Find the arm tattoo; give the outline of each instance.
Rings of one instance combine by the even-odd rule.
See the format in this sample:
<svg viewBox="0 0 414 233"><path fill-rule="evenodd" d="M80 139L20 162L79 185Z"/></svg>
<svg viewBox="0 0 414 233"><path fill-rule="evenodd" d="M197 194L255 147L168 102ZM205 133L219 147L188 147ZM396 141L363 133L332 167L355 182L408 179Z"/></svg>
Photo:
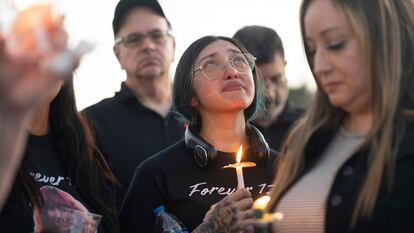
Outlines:
<svg viewBox="0 0 414 233"><path fill-rule="evenodd" d="M232 232L238 228L237 224L236 209L230 202L225 201L225 202L218 204L215 208L213 213L209 219L198 226L192 233L219 233Z"/></svg>

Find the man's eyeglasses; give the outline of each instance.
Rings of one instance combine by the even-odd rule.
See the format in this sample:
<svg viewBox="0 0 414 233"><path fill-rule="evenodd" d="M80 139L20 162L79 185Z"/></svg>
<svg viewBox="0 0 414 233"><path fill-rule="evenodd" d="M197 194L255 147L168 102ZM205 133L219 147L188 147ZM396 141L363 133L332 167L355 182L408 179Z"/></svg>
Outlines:
<svg viewBox="0 0 414 233"><path fill-rule="evenodd" d="M161 45L165 43L168 36L172 36L167 32L163 32L160 30L154 30L146 33L132 33L124 37L119 37L115 39L115 45L121 44L121 43L126 47L132 48L133 47L141 46L146 37L149 37L152 42L156 44Z"/></svg>
<svg viewBox="0 0 414 233"><path fill-rule="evenodd" d="M196 72L201 71L208 80L213 80L218 79L223 77L226 71L227 67L227 61L222 59L209 59L202 62L200 66L193 71L193 76ZM232 66L238 73L245 74L250 73L254 69L255 63L256 58L248 52L243 54L239 54L229 58L229 62Z"/></svg>

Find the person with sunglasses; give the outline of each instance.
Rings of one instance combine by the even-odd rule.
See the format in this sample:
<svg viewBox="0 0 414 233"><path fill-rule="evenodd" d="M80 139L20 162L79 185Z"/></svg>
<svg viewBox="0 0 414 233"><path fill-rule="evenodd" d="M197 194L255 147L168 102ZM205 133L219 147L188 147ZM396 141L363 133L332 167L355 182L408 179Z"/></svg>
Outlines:
<svg viewBox="0 0 414 233"><path fill-rule="evenodd" d="M240 44L234 39L217 36L207 36L199 39L190 45L181 57L176 70L173 90L174 104L177 111L188 119L190 123L186 129L184 139L148 159L137 168L120 214L120 221L123 232L154 232L155 216L152 211L161 205L183 222L187 229L194 232L239 232L248 226L253 216L252 204L254 199L266 194L269 190L273 175L273 164L276 156L267 144L262 134L248 122L256 118L263 105L264 93L261 78L256 74L255 58ZM245 150L242 154L242 161L254 162L257 166L243 169L245 188L239 187L235 169L222 169L226 166L236 162L236 152L241 144Z"/></svg>
<svg viewBox="0 0 414 233"><path fill-rule="evenodd" d="M154 0L122 0L117 3L112 24L115 38L113 49L121 67L125 71L126 79L121 85L121 89L111 98L105 99L83 111L87 117L91 119L97 131L99 147L121 185L117 193L117 206L120 207L136 167L148 157L175 143L183 137L184 125L171 110L172 102L172 86L169 73L170 66L174 59L175 47L175 38L170 34L171 26L158 2Z"/></svg>

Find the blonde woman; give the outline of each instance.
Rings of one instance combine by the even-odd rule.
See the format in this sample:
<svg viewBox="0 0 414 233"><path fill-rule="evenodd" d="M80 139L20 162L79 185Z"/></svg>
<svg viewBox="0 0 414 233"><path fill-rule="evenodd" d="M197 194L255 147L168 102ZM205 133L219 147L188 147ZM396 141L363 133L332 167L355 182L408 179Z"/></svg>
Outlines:
<svg viewBox="0 0 414 233"><path fill-rule="evenodd" d="M300 16L302 36L307 57L318 87L313 104L305 116L292 131L287 140L279 164L273 190L271 191L272 201L269 206L269 210L283 212L284 220L273 223L272 230L277 233L298 232L413 232L414 222L411 217L414 210L414 126L413 122L414 96L414 2L410 0L303 0Z"/></svg>

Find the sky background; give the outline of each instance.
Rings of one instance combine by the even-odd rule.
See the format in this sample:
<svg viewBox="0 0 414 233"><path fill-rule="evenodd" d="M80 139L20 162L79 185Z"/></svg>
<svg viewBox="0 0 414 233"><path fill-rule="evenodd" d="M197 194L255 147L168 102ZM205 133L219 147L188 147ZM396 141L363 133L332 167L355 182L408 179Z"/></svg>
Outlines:
<svg viewBox="0 0 414 233"><path fill-rule="evenodd" d="M305 58L301 41L299 25L299 16L300 0L257 0L253 1L243 0L159 0L162 7L173 28L172 34L176 37L176 53L175 60L170 73L172 79L176 65L182 53L195 40L206 35L221 35L231 37L239 28L250 25L261 25L275 29L281 38L284 44L287 63L287 76L290 87L297 87L304 84L314 89L314 83ZM120 84L125 78L125 74L121 69L112 51L113 41L112 23L113 13L118 0L42 0L44 1L55 2L65 15L65 26L70 36L69 41L72 46L82 40L93 42L95 46L95 50L83 58L75 76L75 89L78 107L82 109L105 98L113 96L114 92L119 90ZM30 2L36 2L29 0L15 0L17 4L24 5Z"/></svg>

